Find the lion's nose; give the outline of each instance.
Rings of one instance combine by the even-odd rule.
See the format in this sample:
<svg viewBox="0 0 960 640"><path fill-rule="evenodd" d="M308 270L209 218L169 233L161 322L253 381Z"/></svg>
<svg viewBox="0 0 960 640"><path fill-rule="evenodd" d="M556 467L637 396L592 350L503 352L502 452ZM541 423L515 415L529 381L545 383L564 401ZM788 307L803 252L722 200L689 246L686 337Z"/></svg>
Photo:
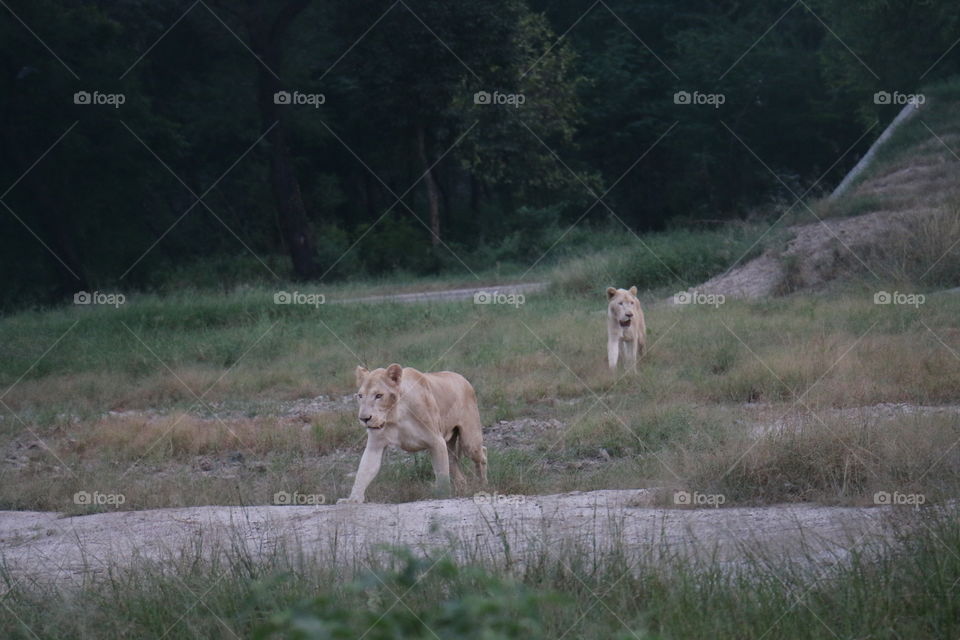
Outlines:
<svg viewBox="0 0 960 640"><path fill-rule="evenodd" d="M627 318L631 318L633 317L633 313L632 312L628 312L625 314Z"/></svg>
<svg viewBox="0 0 960 640"><path fill-rule="evenodd" d="M360 416L360 420L365 423L369 422L372 418L371 414L366 416Z"/></svg>

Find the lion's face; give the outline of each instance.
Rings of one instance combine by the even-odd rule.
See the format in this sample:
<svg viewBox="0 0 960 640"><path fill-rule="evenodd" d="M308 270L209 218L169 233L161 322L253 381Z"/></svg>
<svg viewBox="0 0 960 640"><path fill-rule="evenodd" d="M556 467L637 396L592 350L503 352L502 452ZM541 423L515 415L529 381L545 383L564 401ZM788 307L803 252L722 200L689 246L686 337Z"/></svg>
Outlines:
<svg viewBox="0 0 960 640"><path fill-rule="evenodd" d="M363 367L358 366L356 372L358 411L358 418L363 425L369 429L380 429L385 426L390 412L395 406L398 400L400 392L400 381L402 374L402 367L397 364L393 364L385 369L381 368L370 371Z"/></svg>
<svg viewBox="0 0 960 640"><path fill-rule="evenodd" d="M611 288L607 288L609 315L618 322L619 326L625 328L631 326L639 314L640 310L639 300L636 296L637 290L635 286L628 290Z"/></svg>

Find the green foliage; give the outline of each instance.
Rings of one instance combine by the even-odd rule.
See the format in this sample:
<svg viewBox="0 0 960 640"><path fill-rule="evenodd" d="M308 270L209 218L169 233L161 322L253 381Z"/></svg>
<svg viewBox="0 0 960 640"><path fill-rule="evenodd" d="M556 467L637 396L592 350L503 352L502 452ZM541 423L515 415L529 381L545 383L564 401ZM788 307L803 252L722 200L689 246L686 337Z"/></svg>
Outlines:
<svg viewBox="0 0 960 640"><path fill-rule="evenodd" d="M553 283L561 288L579 292L600 292L608 286L637 286L641 289L656 289L660 288L687 289L732 266L737 259L747 260L759 253L763 245L757 242L765 229L743 225L731 225L717 231L673 230L636 237L626 231L620 234L615 244L603 250L570 261L556 269Z"/></svg>
<svg viewBox="0 0 960 640"><path fill-rule="evenodd" d="M394 549L396 568L373 571L346 586L343 595L322 595L271 614L267 622L254 631L253 638L265 640L277 636L299 640L367 637L372 639L453 637L467 639L532 639L549 637L543 624L544 608L554 607L562 601L559 597L474 567L460 567L446 555L438 558L417 557L404 547Z"/></svg>

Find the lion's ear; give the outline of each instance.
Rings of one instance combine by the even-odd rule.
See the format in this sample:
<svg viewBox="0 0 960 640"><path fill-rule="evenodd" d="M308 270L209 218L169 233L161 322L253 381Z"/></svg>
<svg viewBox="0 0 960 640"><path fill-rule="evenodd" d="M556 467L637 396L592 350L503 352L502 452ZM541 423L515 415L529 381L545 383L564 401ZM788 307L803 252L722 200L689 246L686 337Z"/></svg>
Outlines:
<svg viewBox="0 0 960 640"><path fill-rule="evenodd" d="M365 367L361 366L357 366L355 370L355 374L356 384L357 388L361 387L364 379L368 373L368 371Z"/></svg>
<svg viewBox="0 0 960 640"><path fill-rule="evenodd" d="M399 384L402 374L403 369L401 365L395 363L390 365L386 370L387 378L395 384Z"/></svg>
<svg viewBox="0 0 960 640"><path fill-rule="evenodd" d="M631 286L631 289L630 287L629 291L633 296L636 296L638 291L637 287L635 286Z"/></svg>
<svg viewBox="0 0 960 640"><path fill-rule="evenodd" d="M606 291L608 298L608 299L612 299L617 293L617 289L613 287L608 287Z"/></svg>

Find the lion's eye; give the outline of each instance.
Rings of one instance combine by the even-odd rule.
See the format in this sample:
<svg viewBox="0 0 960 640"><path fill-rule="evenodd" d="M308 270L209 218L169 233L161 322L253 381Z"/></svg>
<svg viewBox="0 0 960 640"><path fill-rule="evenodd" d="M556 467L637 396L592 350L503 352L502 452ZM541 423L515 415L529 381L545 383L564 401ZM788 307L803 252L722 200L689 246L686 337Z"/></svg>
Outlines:
<svg viewBox="0 0 960 640"><path fill-rule="evenodd" d="M363 396L363 394L362 393L358 393L357 396L358 398L362 398Z"/></svg>
<svg viewBox="0 0 960 640"><path fill-rule="evenodd" d="M383 395L382 393L378 393L377 395L376 393L375 399L380 399L384 396Z"/></svg>

